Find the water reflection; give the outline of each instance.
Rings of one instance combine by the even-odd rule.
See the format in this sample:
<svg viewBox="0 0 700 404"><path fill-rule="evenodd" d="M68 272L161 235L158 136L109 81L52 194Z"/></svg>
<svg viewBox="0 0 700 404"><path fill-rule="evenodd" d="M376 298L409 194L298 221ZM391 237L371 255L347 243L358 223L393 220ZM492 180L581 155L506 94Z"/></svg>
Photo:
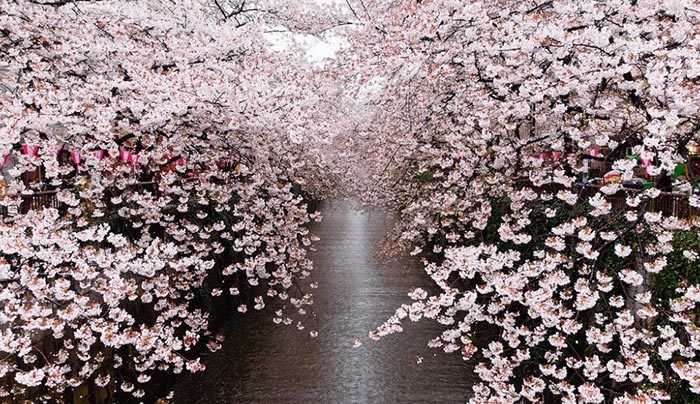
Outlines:
<svg viewBox="0 0 700 404"><path fill-rule="evenodd" d="M359 213L346 203L334 202L323 205L323 221L311 229L321 238L313 255L319 287L314 294L314 308L319 336L313 340L306 332L273 324L270 313L250 313L227 326L224 348L206 359L207 372L183 377L176 388L176 403L266 403L464 403L470 390L470 372L457 354L448 355L426 347L426 341L438 333L434 323L424 322L406 325L404 332L375 342L367 339L367 333L389 317L400 304L409 302L406 292L413 286L428 287L429 283L419 267L406 260L384 268L376 262L374 253L377 243L391 224L390 217L380 212ZM363 345L353 348L354 337L362 337Z"/></svg>

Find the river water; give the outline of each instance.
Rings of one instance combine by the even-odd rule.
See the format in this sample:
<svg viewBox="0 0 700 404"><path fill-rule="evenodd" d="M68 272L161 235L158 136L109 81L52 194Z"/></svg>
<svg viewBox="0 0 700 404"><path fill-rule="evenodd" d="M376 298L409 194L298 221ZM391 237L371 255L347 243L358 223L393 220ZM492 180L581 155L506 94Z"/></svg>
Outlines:
<svg viewBox="0 0 700 404"><path fill-rule="evenodd" d="M312 339L307 331L273 324L271 313L265 311L245 314L226 325L223 350L206 357L207 370L193 375L184 375L175 388L177 404L284 403L358 404L367 403L465 403L471 390L472 373L458 354L448 354L427 347L426 342L441 331L435 323L426 321L406 324L403 332L372 342L367 333L388 318L401 303L411 303L406 294L412 287L430 288L428 279L417 263L408 259L384 266L378 263L375 251L377 243L391 226L392 221L388 214L376 211L361 213L345 202L326 202L322 207L323 221L312 225L312 232L321 238L311 256L315 266L314 278L320 286L314 290L314 311L318 319L318 337ZM353 347L354 337L361 337L362 345Z"/></svg>

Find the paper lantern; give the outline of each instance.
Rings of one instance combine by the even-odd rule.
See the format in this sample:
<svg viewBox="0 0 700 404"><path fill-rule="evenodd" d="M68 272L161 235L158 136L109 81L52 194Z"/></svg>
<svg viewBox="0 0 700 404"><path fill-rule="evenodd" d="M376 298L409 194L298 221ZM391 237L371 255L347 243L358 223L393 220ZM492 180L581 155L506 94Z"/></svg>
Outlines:
<svg viewBox="0 0 700 404"><path fill-rule="evenodd" d="M128 163L130 159L130 153L129 152L124 150L120 150L119 153L120 160L124 163Z"/></svg>
<svg viewBox="0 0 700 404"><path fill-rule="evenodd" d="M23 144L22 146L22 150L24 154L29 156L32 157L36 157L38 153L39 146L38 145L30 144Z"/></svg>
<svg viewBox="0 0 700 404"><path fill-rule="evenodd" d="M70 155L72 160L77 167L79 165L81 161L81 157L79 153L77 152L70 152Z"/></svg>

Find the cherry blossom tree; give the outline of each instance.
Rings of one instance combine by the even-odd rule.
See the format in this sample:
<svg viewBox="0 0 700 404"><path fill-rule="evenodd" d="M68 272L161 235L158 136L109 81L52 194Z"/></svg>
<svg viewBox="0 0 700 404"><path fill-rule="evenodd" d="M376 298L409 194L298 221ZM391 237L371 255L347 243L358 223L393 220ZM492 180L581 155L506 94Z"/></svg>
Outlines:
<svg viewBox="0 0 700 404"><path fill-rule="evenodd" d="M203 370L199 355L203 349L218 350L222 338L211 331L212 311L231 306L240 313L269 307L274 321L314 332L306 307L311 303L310 276L312 265L305 255L314 239L305 225L319 216L308 208L304 195L317 198L330 192L334 179L323 174L329 163L318 156L330 133L314 105L329 78L310 66L303 57L270 50L265 32L285 29L311 35L344 23L339 13L301 2L194 1L171 2L81 1L3 2L0 6L0 76L3 91L0 95L0 154L3 159L2 222L0 226L0 353L0 397L37 402L126 402L146 396L148 382L158 375Z"/></svg>
<svg viewBox="0 0 700 404"><path fill-rule="evenodd" d="M677 176L679 164L691 165L700 127L698 27L700 10L687 3L675 1L533 1L463 2L435 1L349 1L362 28L349 38L349 51L339 57L338 66L366 90L361 99L371 117L363 128L370 136L357 137L350 155L365 155L364 195L368 201L394 207L402 216L388 244L389 248L405 247L424 258L426 271L440 292L412 291L414 303L404 305L370 336L379 337L401 330L401 321L430 317L446 327L430 344L474 361L480 382L474 386L472 403L560 402L629 403L669 401L686 402L700 391L696 318L698 281L693 269L697 258L696 173L691 169Z"/></svg>

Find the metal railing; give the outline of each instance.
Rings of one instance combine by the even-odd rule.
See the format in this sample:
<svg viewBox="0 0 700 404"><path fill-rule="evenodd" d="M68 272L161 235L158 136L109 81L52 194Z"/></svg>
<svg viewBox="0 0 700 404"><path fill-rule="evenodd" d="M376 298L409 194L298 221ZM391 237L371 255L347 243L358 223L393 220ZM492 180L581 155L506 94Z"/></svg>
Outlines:
<svg viewBox="0 0 700 404"><path fill-rule="evenodd" d="M665 216L672 216L680 218L688 218L700 216L700 208L690 206L688 195L683 193L662 192L655 198L650 200L647 206L647 212L660 212ZM57 196L57 190L45 190L21 195L21 202L18 209L0 205L0 217L5 217L20 213L26 213L31 210L40 210L48 207L61 208ZM625 188L612 195L607 195L606 199L611 203L613 210L621 210L627 208L626 198L640 193L639 189ZM158 183L151 181L131 184L128 188L133 189L147 190L156 194L158 193ZM588 185L581 187L580 198L582 199L592 196L602 188L598 185Z"/></svg>
<svg viewBox="0 0 700 404"><path fill-rule="evenodd" d="M50 207L57 208L59 207L59 203L56 190L50 190L46 191L39 191L29 195L22 195L22 202L20 206L20 210L23 214L31 210L39 210Z"/></svg>
<svg viewBox="0 0 700 404"><path fill-rule="evenodd" d="M645 210L651 212L659 212L666 216L671 216L685 219L693 217L700 216L700 209L690 205L689 200L689 195L684 193L665 192L661 192L656 198L650 199ZM641 193L641 190L630 188L625 188L612 195L606 195L606 200L612 204L612 210L622 210L628 208L627 199ZM591 196L600 191L601 185L594 185L588 184L582 187L579 198L584 199Z"/></svg>
<svg viewBox="0 0 700 404"><path fill-rule="evenodd" d="M50 207L60 209L62 204L58 201L58 189L50 190L36 191L19 195L5 195L6 198L21 198L19 205L12 206L0 205L0 217L6 217L13 216L17 214L24 214L32 210L38 211ZM134 191L147 191L155 195L160 193L159 183L155 181L146 181L128 184L127 189ZM194 177L192 178L184 178L177 181L181 183L193 183L198 179Z"/></svg>
<svg viewBox="0 0 700 404"><path fill-rule="evenodd" d="M60 204L57 198L57 190L49 190L47 191L37 191L30 194L23 194L19 196L20 200L19 206L15 205L0 205L0 216L4 217L11 216L22 213L26 213L31 210L39 211L45 208L51 207L58 208ZM16 198L18 195L8 195L5 197Z"/></svg>

